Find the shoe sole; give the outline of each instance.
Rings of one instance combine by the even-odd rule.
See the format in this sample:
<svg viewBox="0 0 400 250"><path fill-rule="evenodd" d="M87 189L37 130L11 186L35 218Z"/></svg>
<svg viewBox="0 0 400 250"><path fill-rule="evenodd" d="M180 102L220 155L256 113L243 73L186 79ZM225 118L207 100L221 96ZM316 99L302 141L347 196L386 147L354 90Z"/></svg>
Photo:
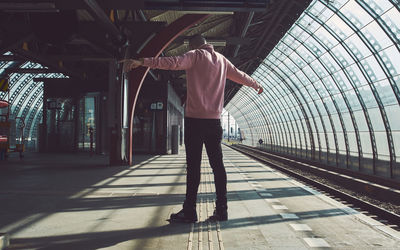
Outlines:
<svg viewBox="0 0 400 250"><path fill-rule="evenodd" d="M227 218L223 217L225 218L220 218L215 216L211 216L207 219L210 221L216 222L217 221L226 221L229 219L226 217Z"/></svg>
<svg viewBox="0 0 400 250"><path fill-rule="evenodd" d="M192 223L197 222L197 219L173 219L171 218L167 220L171 223Z"/></svg>

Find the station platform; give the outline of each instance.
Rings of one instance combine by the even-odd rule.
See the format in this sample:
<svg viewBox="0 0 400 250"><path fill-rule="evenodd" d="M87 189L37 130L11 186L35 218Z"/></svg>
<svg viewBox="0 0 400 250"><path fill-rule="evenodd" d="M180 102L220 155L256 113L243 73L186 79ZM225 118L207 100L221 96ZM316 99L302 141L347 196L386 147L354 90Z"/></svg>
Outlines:
<svg viewBox="0 0 400 250"><path fill-rule="evenodd" d="M198 199L199 222L190 224L170 224L167 220L172 212L180 211L185 193L185 154L182 149L178 155L152 156L135 156L135 165L131 167L109 167L105 156L90 156L83 154L47 154L27 154L23 160L12 159L8 162L0 162L0 233L8 233L10 244L7 249L227 249L316 249L320 248L343 249L400 249L400 233L361 213L227 147L223 145L224 161L228 176L228 221L215 223L206 221L207 217L213 213L214 191L213 176L203 149L202 176Z"/></svg>

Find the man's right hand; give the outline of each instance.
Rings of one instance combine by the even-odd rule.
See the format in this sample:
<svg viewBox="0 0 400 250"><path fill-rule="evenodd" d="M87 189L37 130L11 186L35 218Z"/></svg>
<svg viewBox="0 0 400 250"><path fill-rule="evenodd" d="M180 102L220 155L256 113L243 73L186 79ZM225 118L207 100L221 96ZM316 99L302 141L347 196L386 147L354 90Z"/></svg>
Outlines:
<svg viewBox="0 0 400 250"><path fill-rule="evenodd" d="M142 58L138 60L132 59L124 59L117 62L119 63L123 63L123 71L126 72L127 72L138 67L143 65L143 60Z"/></svg>

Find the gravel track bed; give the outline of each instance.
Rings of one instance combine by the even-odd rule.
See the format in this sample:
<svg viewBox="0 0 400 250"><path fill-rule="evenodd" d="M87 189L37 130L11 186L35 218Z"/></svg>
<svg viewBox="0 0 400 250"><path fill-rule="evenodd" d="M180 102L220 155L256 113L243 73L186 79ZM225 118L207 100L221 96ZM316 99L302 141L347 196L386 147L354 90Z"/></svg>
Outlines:
<svg viewBox="0 0 400 250"><path fill-rule="evenodd" d="M400 206L389 202L383 201L380 200L363 193L357 192L348 188L342 186L331 180L308 172L300 171L297 169L290 167L285 166L296 173L313 180L324 184L342 192L348 194L357 198L375 205L381 208L383 208L394 213L398 215L400 215Z"/></svg>
<svg viewBox="0 0 400 250"><path fill-rule="evenodd" d="M334 181L307 171L301 170L297 168L289 166L290 165L283 164L275 160L269 160L272 162L298 174L331 187L342 192L353 196L361 200L368 202L381 208L385 209L394 213L400 216L400 206L389 202L379 200L375 197L372 197L368 194L357 192L348 188L344 187L340 184Z"/></svg>

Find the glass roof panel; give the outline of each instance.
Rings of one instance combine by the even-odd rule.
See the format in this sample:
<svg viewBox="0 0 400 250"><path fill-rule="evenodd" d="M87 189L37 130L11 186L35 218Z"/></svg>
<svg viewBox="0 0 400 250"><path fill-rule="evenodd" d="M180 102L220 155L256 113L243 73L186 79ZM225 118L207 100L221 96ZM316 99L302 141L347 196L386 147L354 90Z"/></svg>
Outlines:
<svg viewBox="0 0 400 250"><path fill-rule="evenodd" d="M348 1L340 10L340 12L344 14L350 21L353 24L359 29L369 23L373 20L371 16L356 2L358 1Z"/></svg>
<svg viewBox="0 0 400 250"><path fill-rule="evenodd" d="M330 49L335 46L340 42L338 40L333 37L331 33L329 33L324 27L320 27L314 34L316 38L317 37L328 49Z"/></svg>
<svg viewBox="0 0 400 250"><path fill-rule="evenodd" d="M400 74L400 59L399 52L396 47L396 46L393 45L384 50L379 52L379 55L387 68L388 68L390 74L393 76Z"/></svg>
<svg viewBox="0 0 400 250"><path fill-rule="evenodd" d="M384 14L381 17L385 23L389 28L393 35L393 39L397 39L397 43L399 44L400 38L400 17L399 12L396 8L392 8Z"/></svg>
<svg viewBox="0 0 400 250"><path fill-rule="evenodd" d="M369 57L361 61L361 63L372 82L377 81L384 79L386 76L381 67L376 60L376 58L374 57Z"/></svg>
<svg viewBox="0 0 400 250"><path fill-rule="evenodd" d="M363 28L361 30L362 34L366 35L365 36L371 44L376 51L379 51L393 44L393 43L387 35L381 28L378 23L374 21Z"/></svg>
<svg viewBox="0 0 400 250"><path fill-rule="evenodd" d="M371 8L379 15L383 14L385 12L389 9L393 7L393 5L389 2L391 1L385 0L364 0L365 3Z"/></svg>
<svg viewBox="0 0 400 250"><path fill-rule="evenodd" d="M33 82L33 79L38 77L61 78L66 78L68 77L60 73L56 74L41 74L19 73L10 73L9 76L10 101L11 105L11 117L15 117L22 114L23 110L30 109L26 112L25 123L26 123L28 118L32 115L32 112L36 112L33 115L35 119L31 128L31 130L36 127L35 123L37 123L41 118L39 113L41 113L41 109L34 109L37 102L43 98L43 92L42 83ZM28 61L22 63L11 61L0 61L0 76L9 68L15 68L15 67L27 69L36 68L48 68L38 63ZM5 92L0 92L0 98L8 100L8 94ZM6 55L12 55L11 51L3 54ZM29 103L32 103L31 107L25 106ZM27 131L30 135L33 131ZM18 114L14 112L18 110ZM37 134L33 134L35 136Z"/></svg>
<svg viewBox="0 0 400 250"><path fill-rule="evenodd" d="M278 137L287 143L308 149L321 147L325 151L334 152L337 144L341 154L346 154L346 148L350 149L350 156L359 157L366 157L390 161L390 156L400 152L400 142L391 142L395 147L394 151L388 147L390 140L399 140L400 132L389 130L397 127L393 113L400 113L400 96L396 96L400 87L400 15L397 7L393 7L392 1L384 0L375 1L369 0L361 1L337 0L331 1L315 0L264 60L264 67L259 67L253 74L265 87L268 98L256 99L263 102L261 111L270 114L269 127L273 128ZM300 119L297 124L281 123L289 119ZM262 123L259 116L257 131L262 136ZM237 93L246 93L252 89L243 87ZM337 135L332 136L331 118ZM296 137L297 129L301 130L302 136ZM302 138L301 146L293 141ZM305 157L311 157L311 152L308 152ZM324 129L331 134L324 135ZM317 135L319 135L321 145L319 145ZM400 161L400 155L396 155L396 159ZM376 144L380 149L372 148ZM357 151L361 147L363 153ZM389 120L391 124L383 122ZM252 93L255 99L257 94ZM309 116L305 120L304 115ZM399 5L395 0L393 3Z"/></svg>

